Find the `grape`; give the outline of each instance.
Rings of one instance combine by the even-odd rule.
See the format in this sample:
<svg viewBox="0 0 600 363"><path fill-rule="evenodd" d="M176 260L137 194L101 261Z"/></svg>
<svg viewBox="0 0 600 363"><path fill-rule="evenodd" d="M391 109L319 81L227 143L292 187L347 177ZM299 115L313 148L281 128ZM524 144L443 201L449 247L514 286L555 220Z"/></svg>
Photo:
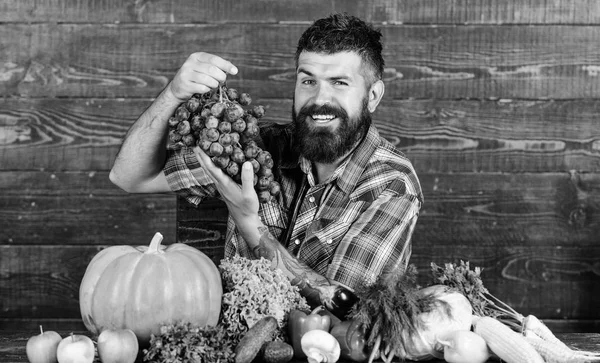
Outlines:
<svg viewBox="0 0 600 363"><path fill-rule="evenodd" d="M259 128L257 124L247 123L245 131L244 130L243 135L250 139L254 139L254 138L258 137L259 133Z"/></svg>
<svg viewBox="0 0 600 363"><path fill-rule="evenodd" d="M258 178L258 181L257 186L259 190L266 190L270 188L271 181L270 181L268 177L262 176Z"/></svg>
<svg viewBox="0 0 600 363"><path fill-rule="evenodd" d="M231 132L230 135L232 138L232 144L238 144L240 141L240 137L239 133L235 132Z"/></svg>
<svg viewBox="0 0 600 363"><path fill-rule="evenodd" d="M191 117L190 122L191 129L194 131L197 131L203 129L205 126L205 121L203 117L197 114L196 114Z"/></svg>
<svg viewBox="0 0 600 363"><path fill-rule="evenodd" d="M231 160L226 168L226 172L231 176L234 176L239 174L239 164Z"/></svg>
<svg viewBox="0 0 600 363"><path fill-rule="evenodd" d="M230 163L230 159L229 156L225 155L221 154L223 155L216 156L212 158L213 161L215 165L222 169L227 168Z"/></svg>
<svg viewBox="0 0 600 363"><path fill-rule="evenodd" d="M183 136L188 135L191 131L190 123L186 120L187 121L182 121L178 124L177 129L178 133L182 135Z"/></svg>
<svg viewBox="0 0 600 363"><path fill-rule="evenodd" d="M187 146L193 146L195 143L195 139L193 135L191 134L187 134L182 137L182 142Z"/></svg>
<svg viewBox="0 0 600 363"><path fill-rule="evenodd" d="M247 144L245 149L244 150L244 154L247 159L254 159L258 154L260 150L256 144Z"/></svg>
<svg viewBox="0 0 600 363"><path fill-rule="evenodd" d="M212 142L206 139L199 139L197 142L198 145L203 151L208 152L209 149L212 144Z"/></svg>
<svg viewBox="0 0 600 363"><path fill-rule="evenodd" d="M169 133L169 138L170 142L175 143L181 141L182 137L181 133L180 135L176 130L170 130Z"/></svg>
<svg viewBox="0 0 600 363"><path fill-rule="evenodd" d="M168 123L169 127L174 128L175 126L176 128L180 121L177 118L172 116L172 117L169 118Z"/></svg>
<svg viewBox="0 0 600 363"><path fill-rule="evenodd" d="M231 132L232 128L232 124L229 122L225 121L221 121L218 125L218 130L223 134L227 134Z"/></svg>
<svg viewBox="0 0 600 363"><path fill-rule="evenodd" d="M263 203L269 202L280 193L281 187L275 180L273 169L274 163L272 156L267 150L261 150L256 141L260 136L259 119L265 115L265 108L260 105L244 108L252 103L252 99L248 93L241 93L236 89L222 85L216 89L203 94L195 94L186 101L179 105L168 120L168 148L191 147L196 145L206 152L216 166L220 168L236 182L241 184L241 165L248 160L252 164L253 172L253 183L259 199Z"/></svg>
<svg viewBox="0 0 600 363"><path fill-rule="evenodd" d="M233 147L233 151L231 157L232 160L240 164L246 161L245 153L244 152L241 148L237 147Z"/></svg>
<svg viewBox="0 0 600 363"><path fill-rule="evenodd" d="M263 165L261 165L261 167L258 173L259 176L272 177L273 177L273 173L271 168L266 167Z"/></svg>
<svg viewBox="0 0 600 363"><path fill-rule="evenodd" d="M236 119L231 125L232 130L235 132L241 133L242 132L246 129L246 122L242 119Z"/></svg>
<svg viewBox="0 0 600 363"><path fill-rule="evenodd" d="M212 115L214 115L213 114L210 108L203 108L200 114L201 117L205 119Z"/></svg>
<svg viewBox="0 0 600 363"><path fill-rule="evenodd" d="M223 154L228 155L228 156L232 155L233 151L233 145L226 145L228 146L223 146Z"/></svg>
<svg viewBox="0 0 600 363"><path fill-rule="evenodd" d="M251 109L250 114L258 118L262 118L264 116L265 112L265 110L263 106L262 105L259 105L252 107L252 111Z"/></svg>
<svg viewBox="0 0 600 363"><path fill-rule="evenodd" d="M205 123L205 127L210 129L211 128L215 128L215 130L218 126L220 121L219 120L216 116L212 115L211 115L207 117Z"/></svg>
<svg viewBox="0 0 600 363"><path fill-rule="evenodd" d="M176 109L175 115L175 119L176 118L180 121L186 120L189 118L190 114L189 110L185 107L186 106L181 105Z"/></svg>
<svg viewBox="0 0 600 363"><path fill-rule="evenodd" d="M226 92L228 98L232 101L237 101L239 97L238 95L238 91L237 90L233 88L229 88ZM240 103L241 105L241 102Z"/></svg>
<svg viewBox="0 0 600 363"><path fill-rule="evenodd" d="M258 192L258 196L259 202L263 203L267 203L271 201L272 197L271 193L267 190L261 190Z"/></svg>
<svg viewBox="0 0 600 363"><path fill-rule="evenodd" d="M222 117L223 113L227 107L228 106L224 103L215 103L210 109L211 114L214 116L219 118Z"/></svg>
<svg viewBox="0 0 600 363"><path fill-rule="evenodd" d="M219 140L218 140L221 145L225 146L229 146L233 145L233 140L231 136L231 134L225 133L224 133L220 135Z"/></svg>
<svg viewBox="0 0 600 363"><path fill-rule="evenodd" d="M260 165L256 159L251 159L248 161L252 164L253 170L253 171L255 174L258 173L259 169L260 169Z"/></svg>
<svg viewBox="0 0 600 363"><path fill-rule="evenodd" d="M254 158L261 164L259 165L264 165L265 163L271 156L269 152L262 150L257 154L258 155Z"/></svg>
<svg viewBox="0 0 600 363"><path fill-rule="evenodd" d="M281 188L279 183L275 181L271 181L269 191L271 195L276 196L280 193L281 189Z"/></svg>
<svg viewBox="0 0 600 363"><path fill-rule="evenodd" d="M197 111L197 110L200 106L200 101L199 99L195 97L191 97L187 102L186 104L186 108L192 113Z"/></svg>
<svg viewBox="0 0 600 363"><path fill-rule="evenodd" d="M251 115L247 115L245 119L246 124L253 124L258 125L258 118L255 117Z"/></svg>
<svg viewBox="0 0 600 363"><path fill-rule="evenodd" d="M213 128L207 128L206 137L209 140L213 142L218 141L220 135L217 129Z"/></svg>
<svg viewBox="0 0 600 363"><path fill-rule="evenodd" d="M217 142L213 142L210 146L209 151L209 155L212 156L220 156L223 152L223 146Z"/></svg>
<svg viewBox="0 0 600 363"><path fill-rule="evenodd" d="M246 106L250 105L252 100L249 94L247 93L242 93L240 96L238 101L241 105Z"/></svg>

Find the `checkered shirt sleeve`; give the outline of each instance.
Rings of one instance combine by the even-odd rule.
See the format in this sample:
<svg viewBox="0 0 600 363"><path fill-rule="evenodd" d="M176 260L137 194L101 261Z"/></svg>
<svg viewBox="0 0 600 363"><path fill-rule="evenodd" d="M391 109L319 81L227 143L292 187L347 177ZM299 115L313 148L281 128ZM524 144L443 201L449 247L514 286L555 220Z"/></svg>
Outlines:
<svg viewBox="0 0 600 363"><path fill-rule="evenodd" d="M200 204L205 197L212 197L217 196L217 192L216 188L206 173L202 168L195 154L191 148L187 147L175 150L168 149L166 163L163 170L170 188L192 204L196 205Z"/></svg>

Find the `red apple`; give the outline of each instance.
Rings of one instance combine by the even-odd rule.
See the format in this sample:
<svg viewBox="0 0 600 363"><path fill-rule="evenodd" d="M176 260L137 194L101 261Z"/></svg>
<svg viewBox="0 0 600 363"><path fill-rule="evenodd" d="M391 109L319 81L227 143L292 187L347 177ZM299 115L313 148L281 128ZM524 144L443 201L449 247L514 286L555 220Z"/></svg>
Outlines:
<svg viewBox="0 0 600 363"><path fill-rule="evenodd" d="M129 329L107 329L102 331L97 340L98 344L97 348L100 359L103 363L134 363L137 357L139 349L138 339L133 331Z"/></svg>
<svg viewBox="0 0 600 363"><path fill-rule="evenodd" d="M70 337L63 338L59 344L57 350L58 363L93 363L95 356L95 348L92 339L84 335L80 335L71 333Z"/></svg>
<svg viewBox="0 0 600 363"><path fill-rule="evenodd" d="M26 345L26 352L29 362L34 363L57 363L57 348L62 338L56 331L48 331L44 332L40 324L40 334L29 338Z"/></svg>

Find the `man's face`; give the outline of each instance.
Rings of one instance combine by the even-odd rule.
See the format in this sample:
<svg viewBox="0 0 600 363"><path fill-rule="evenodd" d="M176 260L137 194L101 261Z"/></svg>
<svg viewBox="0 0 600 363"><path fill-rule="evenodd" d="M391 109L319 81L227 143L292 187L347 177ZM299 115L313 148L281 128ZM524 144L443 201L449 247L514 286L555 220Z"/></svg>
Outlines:
<svg viewBox="0 0 600 363"><path fill-rule="evenodd" d="M353 52L345 52L330 54L302 52L298 60L298 65L292 116L295 126L295 139L297 148L302 155L311 161L325 163L331 163L348 153L365 134L371 122L370 113L368 109L368 87L364 75L363 64L359 55Z"/></svg>

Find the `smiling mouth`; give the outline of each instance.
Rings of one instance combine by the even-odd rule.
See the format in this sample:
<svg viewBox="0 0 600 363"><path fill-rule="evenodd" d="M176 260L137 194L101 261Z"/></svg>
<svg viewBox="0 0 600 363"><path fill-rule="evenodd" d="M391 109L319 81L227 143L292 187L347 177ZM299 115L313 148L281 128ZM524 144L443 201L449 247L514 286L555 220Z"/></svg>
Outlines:
<svg viewBox="0 0 600 363"><path fill-rule="evenodd" d="M311 117L315 123L327 123L337 118L333 115L327 114L313 114L315 115L311 115Z"/></svg>

